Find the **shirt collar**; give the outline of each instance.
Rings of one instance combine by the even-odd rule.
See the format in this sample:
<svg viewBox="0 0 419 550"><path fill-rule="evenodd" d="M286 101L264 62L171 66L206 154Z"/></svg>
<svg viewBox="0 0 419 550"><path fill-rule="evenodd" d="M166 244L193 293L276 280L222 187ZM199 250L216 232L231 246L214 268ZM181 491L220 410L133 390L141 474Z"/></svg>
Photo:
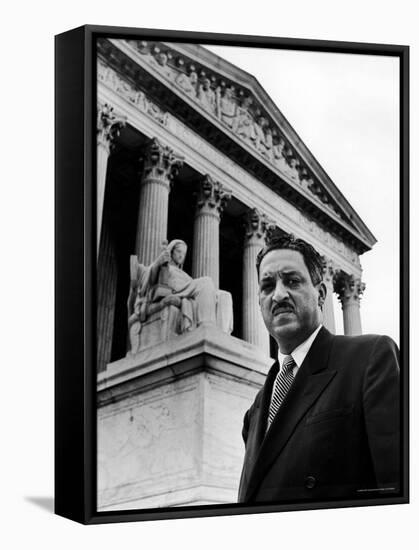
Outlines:
<svg viewBox="0 0 419 550"><path fill-rule="evenodd" d="M284 359L289 355L291 355L297 365L294 369L294 376L296 370L300 367L304 360L312 344L318 333L322 327L321 323L308 338L294 349L290 354L283 354L278 350L278 359L280 370L282 370Z"/></svg>

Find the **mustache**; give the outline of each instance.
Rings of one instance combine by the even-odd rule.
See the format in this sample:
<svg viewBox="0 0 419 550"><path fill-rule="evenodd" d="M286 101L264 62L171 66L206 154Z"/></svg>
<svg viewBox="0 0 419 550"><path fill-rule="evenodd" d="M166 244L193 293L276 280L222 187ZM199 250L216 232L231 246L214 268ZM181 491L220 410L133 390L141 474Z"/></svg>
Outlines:
<svg viewBox="0 0 419 550"><path fill-rule="evenodd" d="M281 301L283 302L276 303L272 306L271 310L272 314L281 313L281 312L296 311L291 303L286 301Z"/></svg>

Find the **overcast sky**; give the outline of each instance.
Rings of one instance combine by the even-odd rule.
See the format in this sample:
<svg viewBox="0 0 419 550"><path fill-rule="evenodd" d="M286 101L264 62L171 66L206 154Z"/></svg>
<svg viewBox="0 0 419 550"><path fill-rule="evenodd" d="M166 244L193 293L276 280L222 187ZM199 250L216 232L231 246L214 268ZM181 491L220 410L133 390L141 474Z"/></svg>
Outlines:
<svg viewBox="0 0 419 550"><path fill-rule="evenodd" d="M211 47L206 48L255 76L337 186L378 240L372 251L360 256L366 290L361 302L361 318L364 333L388 334L399 344L399 122L398 59L388 57L230 47ZM340 305L335 298L335 313L338 334L344 332Z"/></svg>

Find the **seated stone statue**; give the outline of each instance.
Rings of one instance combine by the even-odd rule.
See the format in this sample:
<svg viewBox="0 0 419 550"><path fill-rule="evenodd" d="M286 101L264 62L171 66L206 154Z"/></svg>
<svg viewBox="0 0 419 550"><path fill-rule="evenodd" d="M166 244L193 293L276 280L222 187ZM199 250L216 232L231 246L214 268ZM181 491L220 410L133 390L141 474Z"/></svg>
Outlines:
<svg viewBox="0 0 419 550"><path fill-rule="evenodd" d="M241 105L237 105L237 110L235 118L232 126L232 130L238 135L243 138L247 140L256 140L255 134L253 117L250 112L250 107L252 103L252 99L248 96L242 100Z"/></svg>
<svg viewBox="0 0 419 550"><path fill-rule="evenodd" d="M172 240L163 250L154 262L149 267L139 263L137 256L131 256L131 280L130 293L128 299L128 324L131 353L136 354L142 346L141 331L150 319L164 320L168 318L164 308L176 308L175 315L174 333L180 334L192 330L203 323L216 324L224 331L230 333L232 329L232 302L230 293L222 291L217 291L211 277L202 277L194 279L182 270L187 250L187 244L181 240ZM154 333L153 339L157 341L167 339L168 335L162 336ZM148 337L147 345L151 342ZM158 312L162 313L156 316Z"/></svg>
<svg viewBox="0 0 419 550"><path fill-rule="evenodd" d="M180 71L176 78L175 82L184 92L193 97L196 97L197 93L198 81L198 76L194 68L191 68L190 74L188 75Z"/></svg>

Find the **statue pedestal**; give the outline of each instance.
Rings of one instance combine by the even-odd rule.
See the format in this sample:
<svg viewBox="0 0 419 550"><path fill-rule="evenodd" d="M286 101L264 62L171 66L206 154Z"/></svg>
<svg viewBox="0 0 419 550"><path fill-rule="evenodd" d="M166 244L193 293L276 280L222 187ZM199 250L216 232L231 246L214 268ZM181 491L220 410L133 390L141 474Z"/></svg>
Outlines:
<svg viewBox="0 0 419 550"><path fill-rule="evenodd" d="M146 347L157 345L163 342L171 340L186 331L181 329L181 315L180 308L172 305L166 305L159 310L149 315L146 321L141 324L141 330L138 331L138 323L133 323L130 332L131 350L134 350L134 355L138 355L137 349L143 351ZM231 334L233 327L233 312L232 297L230 293L219 289L216 294L215 319L217 327L227 334ZM192 332L196 329L196 310L197 306L195 300L191 300L191 311L194 319L189 330ZM127 356L131 355L132 351L129 351Z"/></svg>
<svg viewBox="0 0 419 550"><path fill-rule="evenodd" d="M172 306L167 306L162 309L154 313L143 323L139 334L136 341L137 348L142 349L161 342L167 341L176 336L179 332L178 328L179 324L179 308Z"/></svg>
<svg viewBox="0 0 419 550"><path fill-rule="evenodd" d="M241 433L243 416L263 382L272 360L262 354L257 347L224 333L214 325L201 325L196 330L148 348L136 355L111 363L98 377L98 511L227 503L236 502L244 449Z"/></svg>

